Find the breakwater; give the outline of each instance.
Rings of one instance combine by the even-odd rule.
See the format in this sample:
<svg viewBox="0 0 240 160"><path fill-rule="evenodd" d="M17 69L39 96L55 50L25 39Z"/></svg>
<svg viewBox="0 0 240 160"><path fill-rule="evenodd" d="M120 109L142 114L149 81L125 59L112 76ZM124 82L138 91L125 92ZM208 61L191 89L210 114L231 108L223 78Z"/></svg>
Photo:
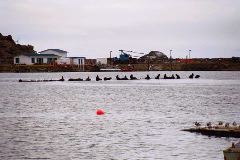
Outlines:
<svg viewBox="0 0 240 160"><path fill-rule="evenodd" d="M224 123L221 121L219 121L217 125L216 123L215 125L210 122L209 122L204 126L200 125L202 124L198 122L195 122L195 127L193 128L189 128L181 130L183 131L191 132L195 133L199 133L203 135L219 137L231 137L240 138L240 124L236 124L238 123L234 121L232 124L228 123Z"/></svg>
<svg viewBox="0 0 240 160"><path fill-rule="evenodd" d="M161 77L161 74L158 74L154 77L150 77L148 73L144 79L146 80L157 79L157 80L162 79L181 79L181 77L177 74L173 74L170 76L169 76L166 74L165 73L161 79L160 75ZM54 80L52 79L36 80L25 80L19 79L19 82L46 82L61 81L65 81L63 75L61 79ZM141 78L134 77L132 73L129 77L129 78L125 75L124 77L120 78L119 75L116 75L115 78L117 80L140 80ZM69 78L68 81L90 81L92 80L89 76L85 79L81 78ZM100 78L98 74L94 79L97 81L103 81L101 80L108 81L114 79L111 77L106 77ZM192 73L187 77L190 79L196 79L200 78L200 75L194 75L194 73Z"/></svg>
<svg viewBox="0 0 240 160"><path fill-rule="evenodd" d="M155 71L172 71L170 70L179 71L240 71L240 63L238 62L204 62L200 63L173 63L172 66L168 63L164 63L160 64L156 63L153 63L149 66L151 66L150 70ZM82 68L78 68L80 67L76 65L22 65L0 65L0 72L83 72ZM148 64L144 63L142 64L131 64L133 71L148 71ZM88 71L91 72L101 71L102 66L92 65L85 65L84 70L86 72ZM127 64L118 64L119 68L125 68L129 65Z"/></svg>

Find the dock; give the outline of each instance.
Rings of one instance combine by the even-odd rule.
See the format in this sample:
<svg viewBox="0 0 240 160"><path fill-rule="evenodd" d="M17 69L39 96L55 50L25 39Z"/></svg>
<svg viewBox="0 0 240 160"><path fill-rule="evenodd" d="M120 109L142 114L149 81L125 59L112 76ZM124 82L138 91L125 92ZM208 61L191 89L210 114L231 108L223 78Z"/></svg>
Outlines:
<svg viewBox="0 0 240 160"><path fill-rule="evenodd" d="M198 127L194 128L184 129L181 131L185 131L199 133L203 135L219 137L229 137L240 138L240 129L239 127L233 128L224 128L210 127L212 128L208 127Z"/></svg>

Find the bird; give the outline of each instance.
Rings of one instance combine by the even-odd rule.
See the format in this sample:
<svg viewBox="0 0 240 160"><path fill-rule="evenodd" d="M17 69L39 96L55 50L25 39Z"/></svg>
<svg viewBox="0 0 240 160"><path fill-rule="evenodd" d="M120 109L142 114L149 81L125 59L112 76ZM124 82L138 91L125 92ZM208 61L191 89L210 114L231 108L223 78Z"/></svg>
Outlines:
<svg viewBox="0 0 240 160"><path fill-rule="evenodd" d="M224 122L220 121L219 120L218 125L223 125L223 123Z"/></svg>
<svg viewBox="0 0 240 160"><path fill-rule="evenodd" d="M164 79L167 79L167 75L165 73L164 75Z"/></svg>
<svg viewBox="0 0 240 160"><path fill-rule="evenodd" d="M200 127L202 125L200 123L196 121L195 123L194 123L196 127Z"/></svg>
<svg viewBox="0 0 240 160"><path fill-rule="evenodd" d="M119 76L117 74L116 78L117 80L121 80Z"/></svg>
<svg viewBox="0 0 240 160"><path fill-rule="evenodd" d="M144 78L147 80L151 79L149 75L146 75L148 76Z"/></svg>
<svg viewBox="0 0 240 160"><path fill-rule="evenodd" d="M212 123L210 122L208 122L207 125L208 128L211 128L212 127Z"/></svg>
<svg viewBox="0 0 240 160"><path fill-rule="evenodd" d="M180 77L177 73L176 75L176 78L179 79L180 79Z"/></svg>
<svg viewBox="0 0 240 160"><path fill-rule="evenodd" d="M86 81L91 81L90 77L88 76L86 79Z"/></svg>
<svg viewBox="0 0 240 160"><path fill-rule="evenodd" d="M104 81L111 80L113 78L109 77L104 77Z"/></svg>
<svg viewBox="0 0 240 160"><path fill-rule="evenodd" d="M188 77L191 79L193 79L194 75L193 73Z"/></svg>
<svg viewBox="0 0 240 160"><path fill-rule="evenodd" d="M98 74L96 77L96 81L99 81L103 79L99 78Z"/></svg>
<svg viewBox="0 0 240 160"><path fill-rule="evenodd" d="M136 80L138 79L131 74L130 77L131 80Z"/></svg>
<svg viewBox="0 0 240 160"><path fill-rule="evenodd" d="M59 78L59 81L64 81L64 77L62 76L60 80Z"/></svg>
<svg viewBox="0 0 240 160"><path fill-rule="evenodd" d="M229 123L225 123L225 128L229 128L230 123L229 125Z"/></svg>
<svg viewBox="0 0 240 160"><path fill-rule="evenodd" d="M195 78L200 78L200 75L196 75Z"/></svg>
<svg viewBox="0 0 240 160"><path fill-rule="evenodd" d="M160 74L158 74L155 78L155 79L159 79L160 78Z"/></svg>
<svg viewBox="0 0 240 160"><path fill-rule="evenodd" d="M129 80L125 74L124 78L121 79L125 80Z"/></svg>
<svg viewBox="0 0 240 160"><path fill-rule="evenodd" d="M234 126L237 126L237 123L235 121L231 124Z"/></svg>

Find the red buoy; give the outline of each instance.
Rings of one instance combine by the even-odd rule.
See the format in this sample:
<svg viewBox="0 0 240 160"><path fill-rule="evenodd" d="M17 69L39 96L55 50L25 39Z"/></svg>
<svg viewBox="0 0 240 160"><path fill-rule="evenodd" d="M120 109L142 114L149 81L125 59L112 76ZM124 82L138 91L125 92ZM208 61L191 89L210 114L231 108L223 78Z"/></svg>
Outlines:
<svg viewBox="0 0 240 160"><path fill-rule="evenodd" d="M105 114L104 110L100 109L97 109L96 114L99 115L104 115Z"/></svg>

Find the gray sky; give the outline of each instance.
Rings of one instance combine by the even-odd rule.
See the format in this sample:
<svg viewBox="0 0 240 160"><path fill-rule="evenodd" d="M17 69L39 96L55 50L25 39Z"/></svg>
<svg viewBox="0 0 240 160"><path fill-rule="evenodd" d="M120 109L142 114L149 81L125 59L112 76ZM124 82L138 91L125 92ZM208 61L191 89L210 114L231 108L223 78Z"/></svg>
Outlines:
<svg viewBox="0 0 240 160"><path fill-rule="evenodd" d="M108 56L111 49L114 55L118 55L118 50L123 49L143 52L147 53L152 50L157 50L169 55L169 50L172 49L173 57L183 58L188 54L188 50L191 49L192 57L225 57L240 56L240 0L0 0L0 32L5 35L10 34L22 44L32 44L37 52L50 48L57 48L65 50L69 52L69 56L86 56L91 58L104 57Z"/></svg>

